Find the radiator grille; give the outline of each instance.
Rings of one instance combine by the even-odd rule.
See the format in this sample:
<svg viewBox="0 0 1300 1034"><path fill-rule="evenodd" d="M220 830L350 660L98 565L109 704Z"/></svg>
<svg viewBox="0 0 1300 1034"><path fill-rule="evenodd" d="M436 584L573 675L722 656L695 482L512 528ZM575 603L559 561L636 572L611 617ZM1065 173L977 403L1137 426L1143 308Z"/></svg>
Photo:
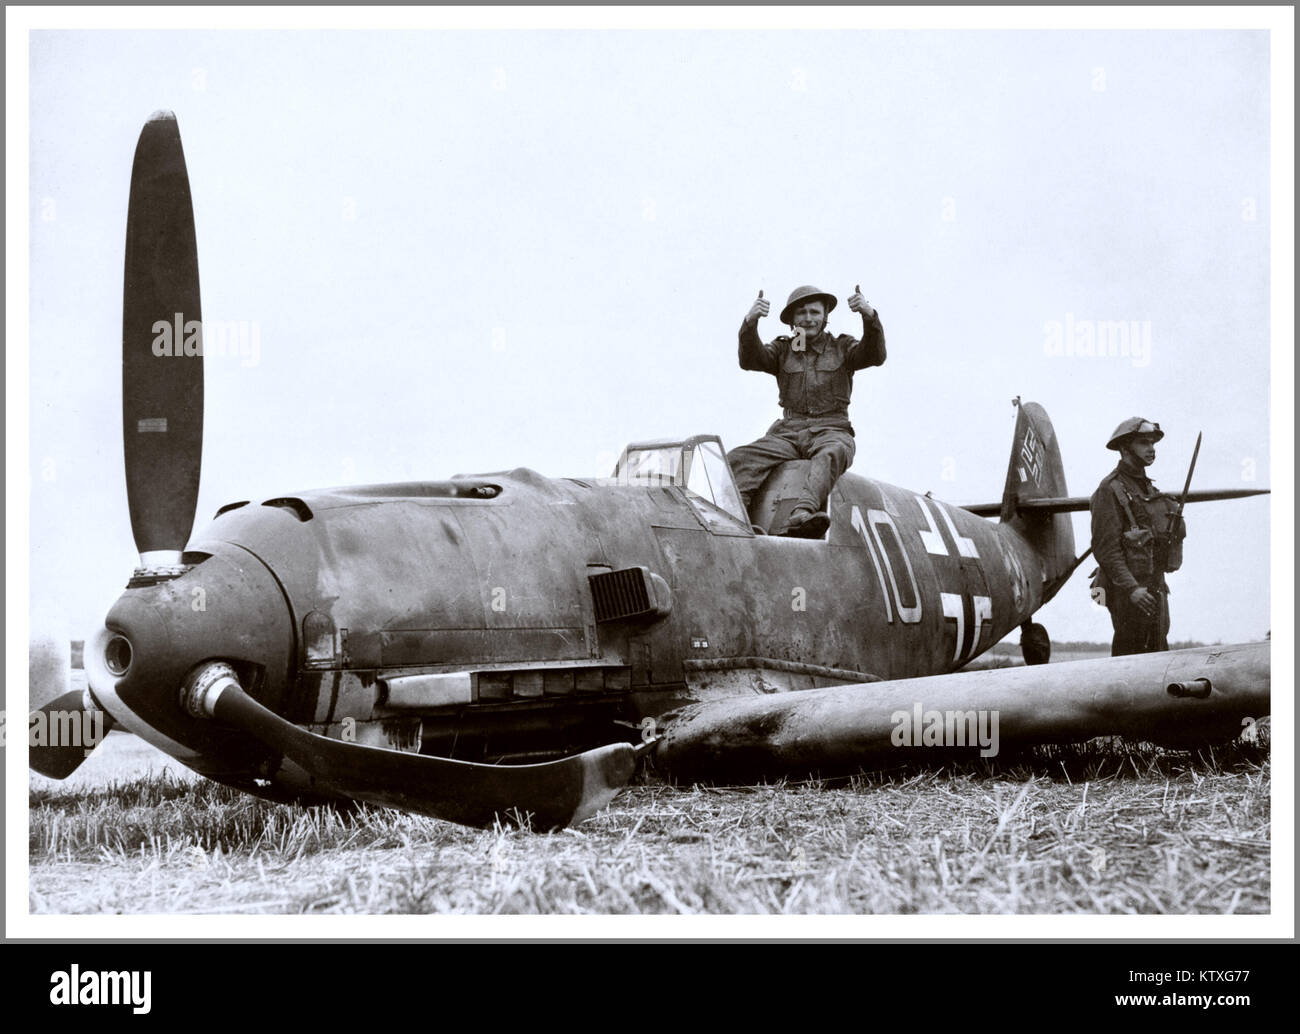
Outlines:
<svg viewBox="0 0 1300 1034"><path fill-rule="evenodd" d="M643 566L589 575L589 581L593 597L596 621L603 622L633 618L654 613L647 571Z"/></svg>

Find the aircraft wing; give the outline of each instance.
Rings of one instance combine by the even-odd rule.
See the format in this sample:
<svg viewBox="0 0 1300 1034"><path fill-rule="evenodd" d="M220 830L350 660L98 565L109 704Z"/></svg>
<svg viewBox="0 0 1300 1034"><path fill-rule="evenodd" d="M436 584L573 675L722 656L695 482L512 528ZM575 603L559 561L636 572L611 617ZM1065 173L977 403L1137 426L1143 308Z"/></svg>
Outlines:
<svg viewBox="0 0 1300 1034"><path fill-rule="evenodd" d="M1086 496L1040 498L1020 501L1017 505L1018 512L1029 514L1048 514L1066 512L1080 512L1089 510L1090 497ZM1226 489L1222 490L1205 490L1189 491L1186 502L1206 502L1242 498L1270 493L1269 489ZM997 502L966 505L961 508L982 517L998 517L1003 503Z"/></svg>
<svg viewBox="0 0 1300 1034"><path fill-rule="evenodd" d="M748 697L733 697L689 705L673 715L655 746L656 767L677 780L747 783L768 779L834 775L934 757L936 746L994 757L1003 746L1082 741L1107 734L1187 749L1230 741L1270 711L1271 643L1261 642L1033 666L992 669Z"/></svg>

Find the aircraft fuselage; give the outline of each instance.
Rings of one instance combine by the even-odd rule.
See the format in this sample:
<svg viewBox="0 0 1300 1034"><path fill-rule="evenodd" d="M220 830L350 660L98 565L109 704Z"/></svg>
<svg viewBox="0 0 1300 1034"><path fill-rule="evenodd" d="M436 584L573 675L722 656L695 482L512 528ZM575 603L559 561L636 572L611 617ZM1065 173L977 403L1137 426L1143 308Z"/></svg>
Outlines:
<svg viewBox="0 0 1300 1034"><path fill-rule="evenodd" d="M681 704L730 693L761 692L941 673L957 669L1024 622L1043 601L1043 572L1035 551L1018 531L917 493L852 475L844 476L829 499L832 525L825 542L765 536L679 487L548 478L522 469L468 479L316 491L227 508L191 541L187 559L200 561L178 579L126 592L106 624L132 641L138 669L115 680L114 698L134 712L127 721L205 774L242 784L260 749L175 708L176 687L190 666L217 656L243 665L250 694L291 722L331 737L468 759L536 759L604 743ZM591 580L643 569L664 597L649 613L611 612Z"/></svg>

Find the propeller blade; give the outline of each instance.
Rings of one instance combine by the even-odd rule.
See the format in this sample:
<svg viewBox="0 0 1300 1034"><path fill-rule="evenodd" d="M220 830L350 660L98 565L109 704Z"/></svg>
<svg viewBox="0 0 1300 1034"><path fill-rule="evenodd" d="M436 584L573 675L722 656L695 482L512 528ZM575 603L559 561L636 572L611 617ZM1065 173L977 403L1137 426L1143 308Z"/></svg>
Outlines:
<svg viewBox="0 0 1300 1034"><path fill-rule="evenodd" d="M191 195L178 126L172 112L156 112L144 126L137 145L132 172L126 236L123 317L123 429L128 500L134 537L144 567L180 564L180 554L192 530L200 475L203 407L203 368L198 263Z"/></svg>
<svg viewBox="0 0 1300 1034"><path fill-rule="evenodd" d="M37 742L29 742L29 766L45 777L62 780L72 774L98 744L114 724L106 713L97 709L86 709L86 694L79 690L72 690L45 704L35 712L39 726L33 737Z"/></svg>
<svg viewBox="0 0 1300 1034"><path fill-rule="evenodd" d="M408 753L339 741L302 730L256 702L231 680L224 683L210 710L213 718L244 730L304 769L323 789L351 798L412 811L471 826L490 827L497 818L510 822L513 814L531 815L533 828L539 831L579 823L605 806L633 775L637 753L630 744L617 743L557 761L523 766L488 765Z"/></svg>

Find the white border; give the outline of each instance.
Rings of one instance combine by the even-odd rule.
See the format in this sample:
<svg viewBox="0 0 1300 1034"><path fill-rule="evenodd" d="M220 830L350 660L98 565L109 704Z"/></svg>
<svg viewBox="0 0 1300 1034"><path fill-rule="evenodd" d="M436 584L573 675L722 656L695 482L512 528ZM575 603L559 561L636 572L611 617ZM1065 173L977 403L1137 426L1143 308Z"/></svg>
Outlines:
<svg viewBox="0 0 1300 1034"><path fill-rule="evenodd" d="M29 134L28 33L19 12L6 9L6 326L5 330L6 394L6 541L5 586L6 597L5 706L8 715L25 715L30 709L25 689L28 679L30 534L29 395ZM5 782L5 936L28 911L28 803L27 747L25 734L14 736L6 717Z"/></svg>
<svg viewBox="0 0 1300 1034"><path fill-rule="evenodd" d="M8 7L10 31L22 33L35 29L329 30L334 29L392 30L409 29L456 30L729 30L915 29L929 31L971 29L1115 30L1260 29L1290 32L1294 12L1288 8L1261 6L1210 6L1172 9L1167 6L926 6L868 7L813 6L801 7L672 6L505 6L402 7L398 6L305 8L293 6L222 6L160 7L140 6Z"/></svg>
<svg viewBox="0 0 1300 1034"><path fill-rule="evenodd" d="M1295 360L1294 349L1295 147L1294 9L1290 7L1270 38L1270 178L1271 212L1270 301L1271 363L1270 370L1271 542L1271 624L1275 647L1271 654L1273 727L1281 734L1271 738L1272 782L1272 913L1286 922L1287 937L1296 937L1295 914L1295 696Z"/></svg>

